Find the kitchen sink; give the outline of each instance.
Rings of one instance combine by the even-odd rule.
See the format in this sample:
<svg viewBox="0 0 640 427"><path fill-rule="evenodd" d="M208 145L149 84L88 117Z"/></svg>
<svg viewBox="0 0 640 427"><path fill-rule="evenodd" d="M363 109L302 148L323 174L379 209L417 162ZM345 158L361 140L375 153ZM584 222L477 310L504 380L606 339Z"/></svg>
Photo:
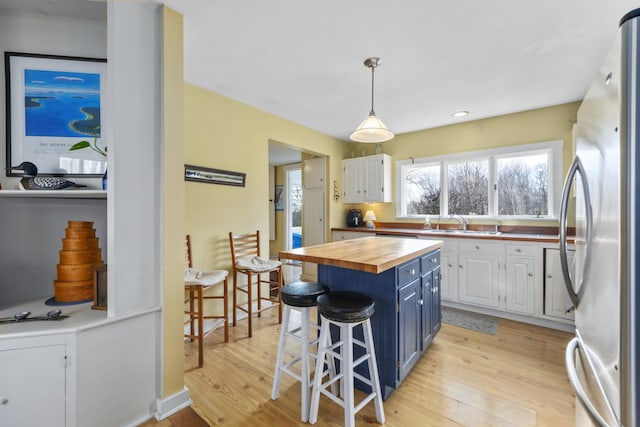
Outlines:
<svg viewBox="0 0 640 427"><path fill-rule="evenodd" d="M439 234L462 235L468 235L489 236L498 236L502 234L502 233L498 231L476 230L447 229L430 229L432 230L427 230L427 232Z"/></svg>

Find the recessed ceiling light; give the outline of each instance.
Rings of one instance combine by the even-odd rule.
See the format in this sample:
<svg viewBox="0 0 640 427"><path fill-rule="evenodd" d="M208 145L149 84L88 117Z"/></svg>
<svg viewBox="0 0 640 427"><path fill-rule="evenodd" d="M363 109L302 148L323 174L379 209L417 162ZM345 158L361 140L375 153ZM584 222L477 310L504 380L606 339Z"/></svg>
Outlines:
<svg viewBox="0 0 640 427"><path fill-rule="evenodd" d="M458 117L463 117L469 114L469 111L457 111L452 114L453 117L460 118Z"/></svg>

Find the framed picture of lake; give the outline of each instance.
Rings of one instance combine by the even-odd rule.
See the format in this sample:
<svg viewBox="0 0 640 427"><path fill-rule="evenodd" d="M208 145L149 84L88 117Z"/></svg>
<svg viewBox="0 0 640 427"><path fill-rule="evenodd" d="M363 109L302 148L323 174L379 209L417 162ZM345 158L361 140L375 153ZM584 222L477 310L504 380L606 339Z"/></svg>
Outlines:
<svg viewBox="0 0 640 427"><path fill-rule="evenodd" d="M106 148L102 113L105 109L106 59L46 55L10 52L5 52L6 102L7 121L6 126L6 167L16 166L25 161L35 164L38 170L38 175L49 176L102 176L106 169ZM7 170L7 176L23 176L21 171ZM79 145L82 149L69 149L83 140L88 142Z"/></svg>

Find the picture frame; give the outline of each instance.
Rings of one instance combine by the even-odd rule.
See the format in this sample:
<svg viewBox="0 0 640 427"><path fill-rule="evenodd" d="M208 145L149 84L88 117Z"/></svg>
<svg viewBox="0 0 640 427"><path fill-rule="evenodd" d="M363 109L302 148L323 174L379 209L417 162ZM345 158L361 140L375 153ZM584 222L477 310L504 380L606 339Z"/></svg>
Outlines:
<svg viewBox="0 0 640 427"><path fill-rule="evenodd" d="M284 211L284 185L276 185L274 189L274 203L275 211Z"/></svg>
<svg viewBox="0 0 640 427"><path fill-rule="evenodd" d="M107 168L107 158L91 149L69 150L76 143L85 140L106 150L104 118L101 112L105 110L106 86L106 59L10 52L5 52L6 124L6 168L28 161L37 166L39 176L70 176L101 177ZM6 176L22 176L22 172L7 169Z"/></svg>
<svg viewBox="0 0 640 427"><path fill-rule="evenodd" d="M246 180L246 173L236 172L185 164L184 180L187 181L225 185L244 187Z"/></svg>

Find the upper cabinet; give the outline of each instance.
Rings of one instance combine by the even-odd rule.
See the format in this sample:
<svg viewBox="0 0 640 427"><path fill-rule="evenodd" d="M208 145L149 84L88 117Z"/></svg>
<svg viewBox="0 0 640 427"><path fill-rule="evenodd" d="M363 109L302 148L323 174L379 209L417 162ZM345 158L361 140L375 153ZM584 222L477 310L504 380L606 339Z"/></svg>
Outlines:
<svg viewBox="0 0 640 427"><path fill-rule="evenodd" d="M343 202L348 203L379 202L391 202L391 156L384 154L378 154L376 155L368 156L343 160Z"/></svg>

